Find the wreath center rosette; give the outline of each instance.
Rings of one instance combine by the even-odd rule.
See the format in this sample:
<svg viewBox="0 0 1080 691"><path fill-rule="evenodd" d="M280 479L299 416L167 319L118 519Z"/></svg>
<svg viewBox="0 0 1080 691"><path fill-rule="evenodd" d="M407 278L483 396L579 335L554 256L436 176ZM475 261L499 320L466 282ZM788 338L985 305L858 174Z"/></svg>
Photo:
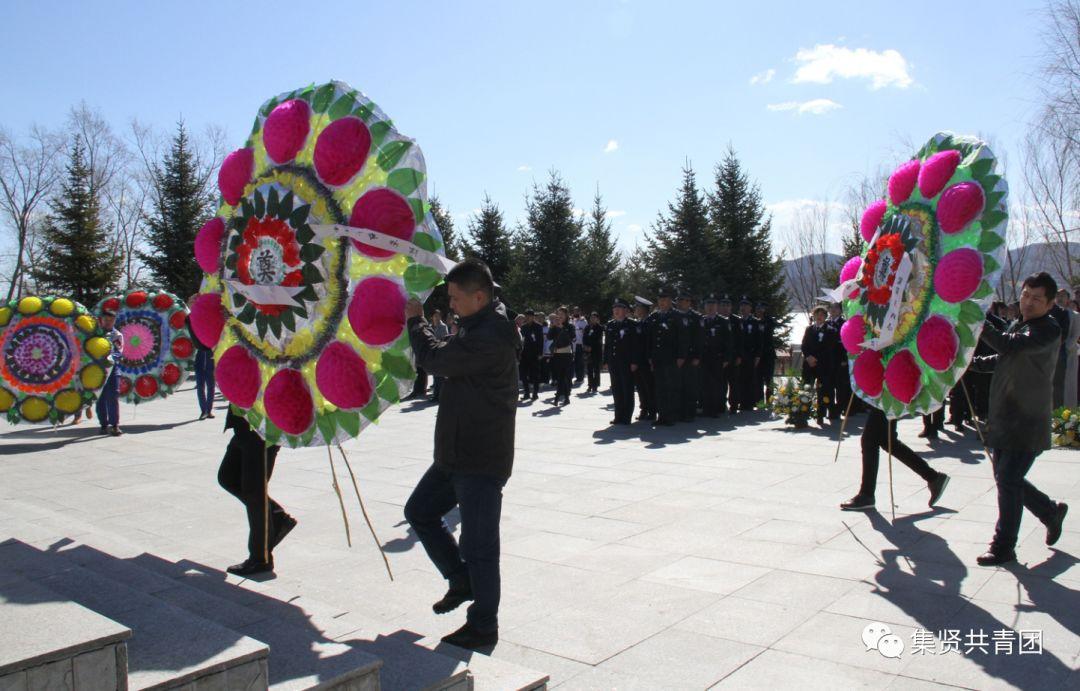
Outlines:
<svg viewBox="0 0 1080 691"><path fill-rule="evenodd" d="M67 298L29 296L0 305L0 413L4 413L9 422L58 423L91 403L97 390L104 384L110 366L107 359L112 347L85 306Z"/></svg>
<svg viewBox="0 0 1080 691"><path fill-rule="evenodd" d="M974 138L939 132L913 158L897 168L889 178L885 197L870 204L864 213L859 227L866 245L861 256L845 263L841 285L828 296L841 301L848 319L841 330L841 340L849 355L853 392L894 419L936 411L970 363L1000 271L1006 246L1007 184L995 171L997 161L985 143Z"/></svg>
<svg viewBox="0 0 1080 691"><path fill-rule="evenodd" d="M195 241L196 257L205 274L200 294L191 307L191 324L199 340L214 348L218 389L267 441L294 447L338 443L355 436L409 389L415 376L403 311L409 296L425 298L442 279L443 240L428 210L424 157L414 142L398 133L387 116L362 93L339 81L283 93L262 105L245 146L227 155L217 177L222 200L215 217L204 226Z"/></svg>

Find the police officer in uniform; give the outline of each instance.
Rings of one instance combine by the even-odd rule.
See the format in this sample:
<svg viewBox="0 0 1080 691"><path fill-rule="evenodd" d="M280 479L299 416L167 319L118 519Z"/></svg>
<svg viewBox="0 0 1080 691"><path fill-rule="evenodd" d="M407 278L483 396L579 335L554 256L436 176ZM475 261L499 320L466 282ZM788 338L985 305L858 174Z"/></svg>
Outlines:
<svg viewBox="0 0 1080 691"><path fill-rule="evenodd" d="M829 305L829 318L826 323L833 332L834 344L831 366L832 378L832 391L831 396L832 404L829 417L833 419L839 418L847 408L852 395L850 381L848 355L840 338L840 331L846 321L840 303L834 302Z"/></svg>
<svg viewBox="0 0 1080 691"><path fill-rule="evenodd" d="M520 375L524 388L522 400L530 399L535 401L538 397L541 376L540 371L540 364L544 343L544 328L536 321L534 309L528 309L524 312L526 320L521 328L522 346L520 365Z"/></svg>
<svg viewBox="0 0 1080 691"><path fill-rule="evenodd" d="M683 327L687 336L687 359L680 372L681 404L680 419L685 422L691 422L695 419L700 397L701 380L700 363L704 346L704 334L703 315L692 308L692 298L684 287L677 296L678 306L677 310L681 318Z"/></svg>
<svg viewBox="0 0 1080 691"><path fill-rule="evenodd" d="M718 417L725 409L725 371L732 348L732 336L729 320L718 313L719 301L715 295L711 295L704 300L705 312L703 330L703 339L704 343L701 362L703 414L709 417Z"/></svg>
<svg viewBox="0 0 1080 691"><path fill-rule="evenodd" d="M826 411L831 403L832 379L832 355L835 347L833 330L826 322L827 310L819 305L813 312L813 321L806 329L802 340L803 378L806 383L816 384L818 403L816 418L819 425L823 424Z"/></svg>
<svg viewBox="0 0 1080 691"><path fill-rule="evenodd" d="M773 380L776 358L775 335L775 321L767 312L767 305L759 301L755 306L755 313L754 318L761 350L760 359L756 372L757 380L755 384L755 397L764 396L758 400L763 400L768 404L771 399L773 390Z"/></svg>
<svg viewBox="0 0 1080 691"><path fill-rule="evenodd" d="M649 362L648 355L646 325L646 320L650 314L653 303L645 298L635 295L634 312L634 328L636 337L634 354L636 366L634 373L635 386L638 393L640 410L637 420L655 421L657 409L655 377Z"/></svg>
<svg viewBox="0 0 1080 691"><path fill-rule="evenodd" d="M672 293L670 289L662 288L658 294L658 309L646 319L646 344L649 361L655 377L657 392L657 426L672 426L678 421L682 409L681 370L686 363L689 350L686 330L683 325L682 315L672 309Z"/></svg>
<svg viewBox="0 0 1080 691"><path fill-rule="evenodd" d="M727 350L723 370L721 374L721 384L719 406L719 412L724 413L729 410L733 413L737 411L736 384L736 378L737 366L740 361L741 335L738 328L737 317L732 314L732 301L726 293L718 298L718 320L717 325L718 331L726 331Z"/></svg>
<svg viewBox="0 0 1080 691"><path fill-rule="evenodd" d="M753 410L759 399L758 395L755 391L755 382L757 378L757 369L760 364L761 350L760 338L751 313L752 302L745 296L739 301L740 313L737 325L740 332L740 349L741 363L737 369L737 396L739 410L744 412Z"/></svg>
<svg viewBox="0 0 1080 691"><path fill-rule="evenodd" d="M638 336L635 321L628 318L629 304L621 298L616 298L612 307L613 317L604 327L604 360L608 368L615 409L613 425L630 425L634 406L634 374L638 366L636 362Z"/></svg>

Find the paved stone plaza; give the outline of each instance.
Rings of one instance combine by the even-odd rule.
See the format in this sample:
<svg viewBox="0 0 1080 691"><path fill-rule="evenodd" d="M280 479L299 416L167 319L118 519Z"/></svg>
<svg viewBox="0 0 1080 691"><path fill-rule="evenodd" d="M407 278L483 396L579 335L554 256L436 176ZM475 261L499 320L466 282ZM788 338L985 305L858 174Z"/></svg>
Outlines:
<svg viewBox="0 0 1080 691"><path fill-rule="evenodd" d="M916 438L919 422L903 422L900 436L952 479L938 510L927 510L925 485L901 464L895 464L896 520L890 520L887 464L882 460L877 514L842 513L836 507L858 488L860 417L853 418L837 464L833 463L836 429L793 432L764 413L661 430L608 427L610 397L579 395L568 408L555 409L540 401L519 408L515 471L506 488L502 528L503 597L500 642L492 656L549 676L551 687L581 689L821 688L1080 688L1080 494L1079 453L1057 450L1042 455L1029 477L1045 492L1074 506L1057 549L1046 548L1042 524L1025 514L1017 566L981 569L973 562L991 538L997 502L990 467L971 431L963 440L950 430L932 447ZM123 438L97 437L95 420L58 429L0 426L0 534L48 554L73 541L115 558L177 564L190 573L218 572L245 556L246 525L240 505L216 485L217 464L226 441L222 416L198 423L194 392L187 388L177 396L137 408L122 405ZM366 504L395 574L391 584L337 460L354 546L348 548L325 449L282 450L270 493L300 520L298 527L276 551L277 578L261 582L228 579L229 590L283 608L326 641L349 639L348 613L383 624L386 631L436 638L461 625L465 609L437 618L429 608L445 587L402 519L402 505L430 461L435 406L406 403L347 446ZM883 622L905 645L900 658L889 658L863 644L864 627ZM1002 630L1042 631L1042 653L1022 654ZM935 636L960 631L960 652L944 652ZM477 688L499 688L503 683L480 673ZM989 650L966 649L982 632Z"/></svg>

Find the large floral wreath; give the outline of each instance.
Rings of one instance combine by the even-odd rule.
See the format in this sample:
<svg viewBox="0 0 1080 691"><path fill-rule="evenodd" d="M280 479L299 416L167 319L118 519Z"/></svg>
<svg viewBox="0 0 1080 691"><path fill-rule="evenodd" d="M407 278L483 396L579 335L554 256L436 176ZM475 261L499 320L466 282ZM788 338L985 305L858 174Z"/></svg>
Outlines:
<svg viewBox="0 0 1080 691"><path fill-rule="evenodd" d="M10 422L57 423L90 404L105 381L110 365L108 361L111 345L88 310L80 304L68 298L27 296L0 307L0 410Z"/></svg>
<svg viewBox="0 0 1080 691"><path fill-rule="evenodd" d="M358 228L397 240L412 253L443 254L442 238L428 210L424 158L415 143L396 132L388 117L367 97L343 83L333 82L281 94L262 105L247 144L227 156L217 176L222 200L216 216L203 227L195 241L196 257L205 274L201 293L190 306L192 327L199 340L215 348L216 378L220 391L267 441L295 447L335 443L355 436L411 387L415 376L403 312L408 296L426 297L441 280L440 272L372 239L360 240Z"/></svg>
<svg viewBox="0 0 1080 691"><path fill-rule="evenodd" d="M99 302L96 310L99 315L102 309L111 309L117 313L115 328L124 336L122 353L116 363L120 396L126 401L135 404L165 397L171 394L183 383L194 364L194 346L187 323L187 310L184 302L174 295L162 290L131 290L124 294L108 296Z"/></svg>
<svg viewBox="0 0 1080 691"><path fill-rule="evenodd" d="M862 256L850 259L842 268L840 293L848 317L840 336L849 355L853 390L865 400L893 418L935 411L970 363L1001 266L1007 221L1006 183L995 171L996 159L983 141L942 132L931 139L912 160L900 165L888 180L887 198L873 202L862 215L861 232L867 246Z"/></svg>

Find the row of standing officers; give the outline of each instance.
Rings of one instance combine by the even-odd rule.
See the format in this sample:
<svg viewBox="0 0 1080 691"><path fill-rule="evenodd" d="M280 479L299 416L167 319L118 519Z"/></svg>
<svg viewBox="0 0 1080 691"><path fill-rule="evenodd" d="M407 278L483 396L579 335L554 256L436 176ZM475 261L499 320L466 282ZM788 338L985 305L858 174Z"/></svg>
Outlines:
<svg viewBox="0 0 1080 691"><path fill-rule="evenodd" d="M774 339L775 323L760 303L755 312L749 299L741 300L739 314L732 314L732 301L726 296L711 296L703 301L704 313L694 310L690 294L661 289L654 311L652 302L636 297L633 318L627 301L616 299L613 309L614 318L605 325L604 359L608 367L615 404L615 416L611 424L630 424L634 408L634 392L636 388L640 405L639 419L649 420L662 427L692 421L700 408L705 416L716 417L723 413L752 410L757 403L769 397L776 354Z"/></svg>

